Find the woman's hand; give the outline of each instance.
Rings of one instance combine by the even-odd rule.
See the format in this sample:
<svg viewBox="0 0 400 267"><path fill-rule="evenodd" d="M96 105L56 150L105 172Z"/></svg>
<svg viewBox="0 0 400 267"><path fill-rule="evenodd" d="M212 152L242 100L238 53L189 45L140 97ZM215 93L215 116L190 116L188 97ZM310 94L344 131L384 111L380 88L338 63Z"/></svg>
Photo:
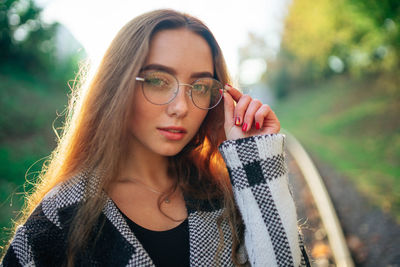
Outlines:
<svg viewBox="0 0 400 267"><path fill-rule="evenodd" d="M280 123L276 115L267 104L262 104L258 99L252 99L249 95L245 95L236 89L228 85L225 85L224 99L225 121L224 125L226 137L228 140L232 140L257 135L278 133L280 130Z"/></svg>

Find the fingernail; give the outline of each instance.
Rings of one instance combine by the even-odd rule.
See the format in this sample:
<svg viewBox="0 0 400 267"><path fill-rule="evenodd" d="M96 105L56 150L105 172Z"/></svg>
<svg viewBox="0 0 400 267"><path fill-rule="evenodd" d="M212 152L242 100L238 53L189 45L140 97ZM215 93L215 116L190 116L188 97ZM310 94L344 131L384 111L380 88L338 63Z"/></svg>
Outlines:
<svg viewBox="0 0 400 267"><path fill-rule="evenodd" d="M237 125L240 125L240 117L236 117L235 124L235 125L239 126Z"/></svg>
<svg viewBox="0 0 400 267"><path fill-rule="evenodd" d="M256 129L260 129L260 126L259 122L256 122L256 126L255 124L256 128Z"/></svg>
<svg viewBox="0 0 400 267"><path fill-rule="evenodd" d="M230 90L228 89L233 88L231 85L226 83L225 85L225 89Z"/></svg>
<svg viewBox="0 0 400 267"><path fill-rule="evenodd" d="M244 133L247 129L247 123L244 123L242 127L242 131L244 131Z"/></svg>
<svg viewBox="0 0 400 267"><path fill-rule="evenodd" d="M224 98L224 94L223 89L219 89L220 95L221 93L222 98Z"/></svg>

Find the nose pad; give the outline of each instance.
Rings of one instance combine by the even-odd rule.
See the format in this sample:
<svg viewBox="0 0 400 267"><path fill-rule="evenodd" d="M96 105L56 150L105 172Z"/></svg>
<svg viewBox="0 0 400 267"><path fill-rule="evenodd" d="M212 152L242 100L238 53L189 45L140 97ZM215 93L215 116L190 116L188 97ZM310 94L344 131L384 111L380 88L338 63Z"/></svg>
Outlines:
<svg viewBox="0 0 400 267"><path fill-rule="evenodd" d="M188 90L186 90L186 95L188 95L191 101L192 99L193 101L192 97L192 90L190 89Z"/></svg>

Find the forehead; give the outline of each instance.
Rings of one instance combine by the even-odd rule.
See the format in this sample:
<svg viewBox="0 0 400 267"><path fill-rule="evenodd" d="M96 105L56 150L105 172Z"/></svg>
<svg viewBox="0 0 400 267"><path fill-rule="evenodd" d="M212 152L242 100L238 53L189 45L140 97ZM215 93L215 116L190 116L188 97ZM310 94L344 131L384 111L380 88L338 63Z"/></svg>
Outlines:
<svg viewBox="0 0 400 267"><path fill-rule="evenodd" d="M207 71L213 73L213 59L211 49L206 40L201 36L187 29L181 28L182 29L163 30L155 34L152 39L150 45L149 53L145 64L158 64L167 66L175 69L177 73L181 74L193 72L203 72Z"/></svg>

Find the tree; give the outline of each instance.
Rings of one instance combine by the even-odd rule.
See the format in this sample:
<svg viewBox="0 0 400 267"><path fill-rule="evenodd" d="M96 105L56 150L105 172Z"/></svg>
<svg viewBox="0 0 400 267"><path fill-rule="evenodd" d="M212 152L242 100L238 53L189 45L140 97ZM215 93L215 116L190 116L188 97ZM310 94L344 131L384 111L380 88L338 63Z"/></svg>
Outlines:
<svg viewBox="0 0 400 267"><path fill-rule="evenodd" d="M297 88L326 78L338 73L345 73L351 77L361 77L373 74L390 74L394 77L399 77L400 57L400 13L398 1L394 0L375 1L371 0L338 0L334 1L326 0L315 1L303 0L294 0L287 17L281 46L281 50L276 63L268 65L274 70L270 72L272 77L282 77L282 72Z"/></svg>
<svg viewBox="0 0 400 267"><path fill-rule="evenodd" d="M0 4L0 64L4 66L10 64L17 65L25 69L36 70L38 69L51 70L54 65L53 57L55 50L53 36L54 36L58 25L57 23L49 24L44 23L40 16L42 9L36 6L33 0L2 0Z"/></svg>

